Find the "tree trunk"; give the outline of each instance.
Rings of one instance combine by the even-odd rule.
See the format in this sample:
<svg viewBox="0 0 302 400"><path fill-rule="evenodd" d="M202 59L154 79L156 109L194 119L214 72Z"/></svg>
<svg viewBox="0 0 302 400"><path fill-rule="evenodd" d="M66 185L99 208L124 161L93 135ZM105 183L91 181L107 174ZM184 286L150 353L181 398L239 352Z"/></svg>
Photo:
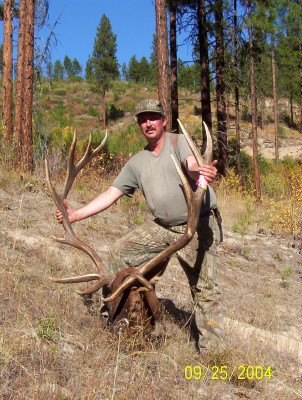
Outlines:
<svg viewBox="0 0 302 400"><path fill-rule="evenodd" d="M106 117L106 100L105 98L106 94L107 93L103 92L101 94L101 107L102 123L102 129L106 129L107 124Z"/></svg>
<svg viewBox="0 0 302 400"><path fill-rule="evenodd" d="M254 182L256 202L261 203L260 175L258 159L258 149L257 126L257 109L255 87L255 78L254 55L253 43L252 30L252 26L249 20L248 27L249 44L250 64L250 76L251 98L252 122L252 130L253 152L253 162ZM246 2L248 10L248 15L250 19L252 13L251 2L248 0Z"/></svg>
<svg viewBox="0 0 302 400"><path fill-rule="evenodd" d="M177 119L179 118L178 107L178 92L177 69L177 43L176 36L177 38L176 29L176 5L175 1L171 1L169 5L170 13L170 54L171 76L171 132L178 132L178 124Z"/></svg>
<svg viewBox="0 0 302 400"><path fill-rule="evenodd" d="M217 113L217 136L218 160L217 169L221 175L225 176L228 168L227 138L226 115L225 93L224 70L225 66L224 57L224 45L223 22L223 5L222 0L216 0L215 5L216 38L216 91Z"/></svg>
<svg viewBox="0 0 302 400"><path fill-rule="evenodd" d="M167 129L170 130L171 128L171 119L170 98L169 75L168 40L167 27L166 4L166 0L155 0L156 26L156 32L157 54L157 62L158 80L157 85L158 99L162 104L167 120Z"/></svg>
<svg viewBox="0 0 302 400"><path fill-rule="evenodd" d="M261 99L261 117L260 126L261 130L264 130L264 120L265 104L265 99L263 96Z"/></svg>
<svg viewBox="0 0 302 400"><path fill-rule="evenodd" d="M19 18L18 41L18 50L17 61L16 82L15 102L14 123L14 131L15 157L15 166L20 169L21 165L21 155L23 142L22 139L23 134L22 130L23 124L23 102L24 96L23 89L23 85L24 77L23 79L24 69L25 34L26 16L26 0L20 0L19 7Z"/></svg>
<svg viewBox="0 0 302 400"><path fill-rule="evenodd" d="M12 18L13 6L14 0L4 0L4 18L3 41L3 62L2 66L3 70L2 75L2 112L3 134L3 143L7 144L11 143L13 126L12 125L13 92L12 74L13 70L13 59L12 61L13 45L12 39L13 33L13 27Z"/></svg>
<svg viewBox="0 0 302 400"><path fill-rule="evenodd" d="M237 0L234 0L234 26L233 35L234 51L234 82L235 104L235 119L236 141L237 168L240 181L242 180L241 156L240 158L241 147L240 140L241 142L240 126L239 103L239 74L238 51L238 32L237 9Z"/></svg>
<svg viewBox="0 0 302 400"><path fill-rule="evenodd" d="M229 93L225 93L226 105L226 129L228 130L230 126L230 104L231 100L230 99L230 95Z"/></svg>
<svg viewBox="0 0 302 400"><path fill-rule="evenodd" d="M275 159L278 160L279 158L279 153L278 132L278 109L277 96L276 77L276 73L275 54L274 43L274 39L272 38L271 64L272 64L272 79L273 93L274 113L274 124L275 144Z"/></svg>
<svg viewBox="0 0 302 400"><path fill-rule="evenodd" d="M293 94L291 90L289 95L290 107L290 115L291 127L294 128L294 119L293 102Z"/></svg>
<svg viewBox="0 0 302 400"><path fill-rule="evenodd" d="M211 108L210 85L209 58L208 55L208 42L206 28L206 13L205 0L198 0L197 14L198 24L199 54L200 52L200 73L201 95L201 105L202 119L207 125L211 133L212 131L212 117ZM206 137L204 127L203 128L203 138L205 141Z"/></svg>
<svg viewBox="0 0 302 400"><path fill-rule="evenodd" d="M24 81L23 86L24 99L23 104L23 113L24 121L23 132L22 155L22 170L29 172L33 170L33 143L32 120L33 93L34 79L34 27L35 5L35 0L26 0L26 16L24 52L24 73L23 77Z"/></svg>

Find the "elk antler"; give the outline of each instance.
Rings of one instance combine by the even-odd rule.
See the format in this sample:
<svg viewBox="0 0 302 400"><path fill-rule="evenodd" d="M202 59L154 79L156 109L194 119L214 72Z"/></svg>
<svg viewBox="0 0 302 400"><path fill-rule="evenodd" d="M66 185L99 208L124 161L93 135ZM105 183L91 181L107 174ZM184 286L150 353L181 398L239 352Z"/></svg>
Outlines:
<svg viewBox="0 0 302 400"><path fill-rule="evenodd" d="M66 283L85 282L95 280L99 281L97 283L84 292L84 294L92 293L98 290L105 285L110 283L115 276L106 269L105 265L97 253L88 245L76 237L68 217L63 201L67 196L77 175L81 169L91 161L93 157L100 153L107 139L107 132L101 144L97 148L93 150L91 146L91 135L90 135L87 147L84 155L80 161L75 165L75 150L77 139L76 131L75 131L71 147L69 152L67 164L67 170L65 182L62 195L58 194L51 182L50 177L50 173L47 159L45 159L45 165L47 182L50 193L59 211L62 213L63 219L62 223L64 228L65 234L65 238L60 238L52 237L57 241L64 244L68 244L83 251L92 259L98 270L99 274L90 274L82 276L63 278L50 278L54 281L60 283Z"/></svg>
<svg viewBox="0 0 302 400"><path fill-rule="evenodd" d="M117 298L141 276L154 272L157 266L177 251L186 246L190 242L194 235L197 228L200 212L201 205L204 198L205 193L207 189L207 184L203 187L198 186L195 192L193 192L184 174L172 155L171 155L178 173L183 184L184 192L188 208L188 214L186 230L182 237L158 254L152 259L141 266L143 267L138 268L137 273L133 274L125 279L118 289L114 291L111 295L103 299L103 301L109 302ZM199 166L210 163L212 159L212 150L213 152L212 138L207 126L204 122L207 138L206 148L202 157L195 144L179 120L178 121L181 129L194 155Z"/></svg>

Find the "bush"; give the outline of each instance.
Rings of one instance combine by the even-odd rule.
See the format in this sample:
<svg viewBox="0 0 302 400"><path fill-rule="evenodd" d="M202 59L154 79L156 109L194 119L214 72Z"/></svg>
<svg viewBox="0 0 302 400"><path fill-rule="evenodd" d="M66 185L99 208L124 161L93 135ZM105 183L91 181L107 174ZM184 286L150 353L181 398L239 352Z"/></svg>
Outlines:
<svg viewBox="0 0 302 400"><path fill-rule="evenodd" d="M88 110L88 114L91 116L95 117L99 117L99 113L97 109L94 106L90 105L89 104Z"/></svg>

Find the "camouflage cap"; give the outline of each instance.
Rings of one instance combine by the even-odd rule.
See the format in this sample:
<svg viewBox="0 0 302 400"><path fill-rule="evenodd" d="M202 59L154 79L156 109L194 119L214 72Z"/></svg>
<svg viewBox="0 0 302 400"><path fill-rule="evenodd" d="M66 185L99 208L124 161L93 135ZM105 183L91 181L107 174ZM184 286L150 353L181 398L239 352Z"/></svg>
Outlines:
<svg viewBox="0 0 302 400"><path fill-rule="evenodd" d="M137 121L137 118L140 114L149 112L158 113L164 116L164 113L162 105L158 100L152 99L147 99L143 100L137 104L135 117Z"/></svg>

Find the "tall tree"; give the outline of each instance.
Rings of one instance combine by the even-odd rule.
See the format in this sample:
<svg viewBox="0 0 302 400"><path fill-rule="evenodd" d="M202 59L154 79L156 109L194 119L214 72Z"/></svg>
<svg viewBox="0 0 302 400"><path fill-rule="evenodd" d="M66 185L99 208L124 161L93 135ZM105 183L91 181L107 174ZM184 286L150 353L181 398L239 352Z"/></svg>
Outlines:
<svg viewBox="0 0 302 400"><path fill-rule="evenodd" d="M264 37L264 51L267 47L270 55L271 73L271 85L273 98L274 120L275 146L275 158L278 160L279 156L278 129L278 104L277 93L276 70L275 45L275 40L278 29L279 22L278 19L278 14L281 4L279 0L265 0L265 2L261 0L257 0L257 5L256 12L254 18L254 24Z"/></svg>
<svg viewBox="0 0 302 400"><path fill-rule="evenodd" d="M300 114L299 129L302 134L302 59L301 55L302 49L302 0L283 0L282 31L276 52L278 68L277 72L278 76L279 91L281 91L282 96L289 97L290 106L291 124L293 127L295 124L293 110L293 102L296 101L300 106Z"/></svg>
<svg viewBox="0 0 302 400"><path fill-rule="evenodd" d="M241 147L240 143L241 139L240 128L239 102L239 73L238 50L238 25L237 4L237 0L233 0L233 31L232 35L233 49L233 63L234 85L235 107L235 120L236 142L237 171L240 180L242 180L241 157L240 152L241 154Z"/></svg>
<svg viewBox="0 0 302 400"><path fill-rule="evenodd" d="M112 81L119 76L118 62L116 56L117 47L116 40L116 35L113 34L109 19L104 14L97 29L91 61L93 85L96 90L100 93L101 101L103 128L106 128L106 116L105 97L112 84Z"/></svg>
<svg viewBox="0 0 302 400"><path fill-rule="evenodd" d="M252 3L250 0L246 0L246 4L248 11L248 32L250 67L250 85L251 99L252 121L253 161L254 183L256 202L260 203L261 199L260 176L259 164L258 159L258 148L257 125L257 107L256 103L255 82L255 57L253 45L253 36L252 19L251 21L252 13Z"/></svg>
<svg viewBox="0 0 302 400"><path fill-rule="evenodd" d="M60 60L56 60L54 64L53 73L53 79L58 80L62 80L64 77L64 67Z"/></svg>
<svg viewBox="0 0 302 400"><path fill-rule="evenodd" d="M279 121L278 112L278 106L277 91L276 74L276 70L275 49L275 42L274 35L272 32L271 37L271 55L272 77L273 94L274 110L274 121L275 143L275 160L279 159L279 149L278 130Z"/></svg>
<svg viewBox="0 0 302 400"><path fill-rule="evenodd" d="M24 100L23 105L23 115L24 119L23 124L23 130L22 161L22 169L25 171L33 171L33 144L32 121L33 94L34 86L34 33L35 11L35 0L26 0L26 19L24 49L24 73L23 78L24 80L23 87Z"/></svg>
<svg viewBox="0 0 302 400"><path fill-rule="evenodd" d="M24 87L24 73L25 51L25 43L26 17L26 0L20 0L19 7L19 16L18 39L18 52L17 56L16 79L15 104L14 121L14 133L15 155L15 161L16 167L21 168L21 157L23 142L23 135L22 131L23 123L22 115L23 117Z"/></svg>
<svg viewBox="0 0 302 400"><path fill-rule="evenodd" d="M77 76L81 74L82 72L82 67L79 62L75 57L72 62L73 76Z"/></svg>
<svg viewBox="0 0 302 400"><path fill-rule="evenodd" d="M227 135L226 116L225 89L225 82L224 71L225 67L224 52L224 32L223 9L223 4L222 0L216 0L214 6L215 20L216 42L215 48L216 56L216 93L217 115L217 136L218 158L218 165L217 163L218 170L221 175L226 175L228 167Z"/></svg>
<svg viewBox="0 0 302 400"><path fill-rule="evenodd" d="M197 17L199 49L200 61L200 80L201 102L201 107L202 119L207 125L212 133L212 119L211 104L210 81L210 77L209 56L208 45L206 12L206 5L205 0L198 0L197 5ZM203 127L203 138L206 138L205 132Z"/></svg>
<svg viewBox="0 0 302 400"><path fill-rule="evenodd" d="M177 65L177 32L176 19L177 9L175 0L169 0L168 5L169 3L170 27L170 55L171 77L171 130L174 132L178 132L178 124L177 120L179 116L178 107L178 88Z"/></svg>
<svg viewBox="0 0 302 400"><path fill-rule="evenodd" d="M128 66L128 79L131 81L138 82L139 80L139 63L135 55L134 55L130 58Z"/></svg>
<svg viewBox="0 0 302 400"><path fill-rule="evenodd" d="M73 65L72 61L71 60L68 55L65 55L63 63L64 67L64 71L68 79L69 79L74 76Z"/></svg>
<svg viewBox="0 0 302 400"><path fill-rule="evenodd" d="M157 71L158 79L157 83L158 99L162 104L167 120L167 129L170 130L171 128L171 117L170 94L169 64L168 45L167 22L166 4L166 0L155 0L156 27L157 59Z"/></svg>
<svg viewBox="0 0 302 400"><path fill-rule="evenodd" d="M12 119L13 99L13 84L12 80L13 64L12 56L13 50L13 6L14 0L4 0L4 18L3 41L2 74L2 112L3 134L3 140L6 144L12 139L13 127Z"/></svg>

